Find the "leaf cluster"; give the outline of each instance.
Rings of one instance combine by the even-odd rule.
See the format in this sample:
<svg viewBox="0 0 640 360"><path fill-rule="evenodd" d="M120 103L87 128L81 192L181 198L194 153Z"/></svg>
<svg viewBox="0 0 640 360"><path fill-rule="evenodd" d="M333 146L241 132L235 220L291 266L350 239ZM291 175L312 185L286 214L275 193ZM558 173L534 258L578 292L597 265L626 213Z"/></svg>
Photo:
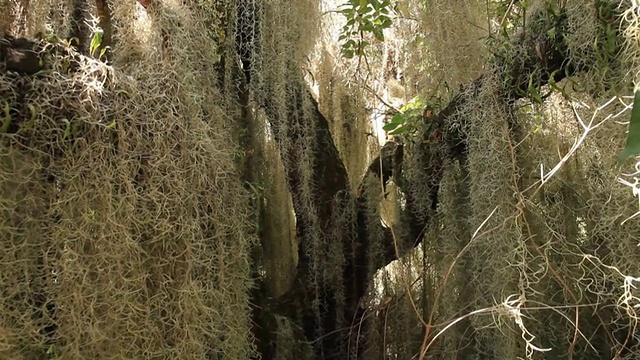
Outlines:
<svg viewBox="0 0 640 360"><path fill-rule="evenodd" d="M439 107L438 102L425 101L418 96L414 98L408 103L401 108L398 112L393 115L391 119L383 128L389 135L402 135L410 137L414 136L421 130L428 130Z"/></svg>
<svg viewBox="0 0 640 360"><path fill-rule="evenodd" d="M341 6L340 13L345 16L347 21L341 32L339 39L341 43L341 53L345 58L350 59L356 56L364 56L366 47L371 43L365 39L367 34L371 34L377 41L384 41L384 29L390 28L392 25L390 14L392 10L391 0L350 0Z"/></svg>
<svg viewBox="0 0 640 360"><path fill-rule="evenodd" d="M99 59L103 57L108 49L107 47L101 48L102 43L104 36L104 30L100 28L96 28L93 33L90 45L90 55ZM98 49L100 51L98 54Z"/></svg>

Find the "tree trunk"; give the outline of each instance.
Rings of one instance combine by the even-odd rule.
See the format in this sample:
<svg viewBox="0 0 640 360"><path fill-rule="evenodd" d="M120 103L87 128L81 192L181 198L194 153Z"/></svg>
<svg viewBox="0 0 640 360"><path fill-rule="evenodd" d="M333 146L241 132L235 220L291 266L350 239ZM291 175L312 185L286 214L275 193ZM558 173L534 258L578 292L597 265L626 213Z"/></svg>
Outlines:
<svg viewBox="0 0 640 360"><path fill-rule="evenodd" d="M302 156L294 149L283 147L282 157L284 162L291 165L288 169L288 182L298 219L297 231L299 242L299 272L293 289L284 302L301 308L302 322L308 342L314 342L315 359L347 359L360 356L349 353L349 341L362 351L366 346L362 338L355 338L357 345L353 344L354 337L349 335L357 332L364 313L359 301L364 296L372 276L367 270L370 234L382 229L370 229L365 217L366 202L378 200L350 196L346 171L332 139L327 120L319 110L298 69L292 66L289 93L294 94L290 102L287 129L292 129L302 110L302 101L311 101L314 107L315 134L318 144L314 161L314 174L315 184L313 198L319 209L318 215L323 228L333 229L335 214L341 213L348 202L354 202L358 214L350 220L354 223L343 225L344 239L354 239L341 245L346 251L343 277L346 299L343 313L344 319L349 320L354 328L346 329L337 328L336 305L332 300L332 288L325 283L319 292L310 288L309 230L305 226L303 197L301 193L300 176L295 169ZM431 130L416 141L415 151L419 152L421 170L430 173L432 182L428 184L427 199L413 199L406 190L407 202L401 223L406 228L401 242L414 247L418 245L425 230L430 225L437 206L437 196L443 171L443 163L446 158L464 160L466 153L466 140L460 126L451 126L453 121L465 121L456 117L456 113L478 94L485 77L481 76L461 91L439 114L429 120L433 122ZM526 43L528 56L523 57L519 54L506 54L503 58L497 57L497 63L507 70L502 73L508 80L499 95L510 105L515 99L526 96L531 87L538 88L548 82L555 72L554 80L559 81L577 71L567 61L567 51L560 35L552 41L543 30L528 36L522 35L510 48L520 48ZM278 127L280 114L268 111L276 107L268 102L260 105L266 109L277 142L292 141L298 135L294 132L282 132ZM412 185L403 183L399 168L394 172L393 167L379 166L380 158L376 158L369 168L369 174L375 174L385 182L393 175L400 177L396 181L403 189ZM387 256L380 260L380 269L396 258L394 243L389 231L382 230L386 235ZM326 305L322 308L323 316L320 321L314 317L310 305L318 292ZM553 23L547 23L548 28L556 27L558 33L567 27L564 16L558 16ZM431 213L426 215L415 206L417 202L431 204ZM436 144L432 139L433 133L443 134ZM296 317L293 313L284 311L284 315ZM396 163L401 163L402 151L399 156ZM504 59L516 59L509 62Z"/></svg>

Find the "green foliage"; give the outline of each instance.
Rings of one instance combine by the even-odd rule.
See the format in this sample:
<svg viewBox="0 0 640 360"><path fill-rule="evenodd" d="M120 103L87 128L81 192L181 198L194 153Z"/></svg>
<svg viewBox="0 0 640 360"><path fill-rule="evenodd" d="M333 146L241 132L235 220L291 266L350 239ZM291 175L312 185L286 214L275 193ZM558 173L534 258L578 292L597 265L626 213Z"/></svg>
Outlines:
<svg viewBox="0 0 640 360"><path fill-rule="evenodd" d="M634 100L626 143L625 147L620 156L620 162L624 161L630 157L640 154L640 90L635 92Z"/></svg>
<svg viewBox="0 0 640 360"><path fill-rule="evenodd" d="M47 355L49 355L49 359L52 360L60 360L63 358L62 357L59 350L55 344L49 346L46 352Z"/></svg>
<svg viewBox="0 0 640 360"><path fill-rule="evenodd" d="M501 23L501 31L506 34L506 32L512 29L519 24L522 20L522 13L525 12L528 6L527 1L521 1L515 2L511 0L493 0L495 8L495 15L497 19L500 19Z"/></svg>
<svg viewBox="0 0 640 360"><path fill-rule="evenodd" d="M90 55L98 59L102 59L106 52L109 47L102 47L102 43L104 36L104 30L100 28L96 28L93 33L92 39L90 45ZM98 49L100 51L98 54Z"/></svg>
<svg viewBox="0 0 640 360"><path fill-rule="evenodd" d="M549 74L545 64L550 57L551 50L536 46L535 52L527 55L535 59L513 58L513 49L514 43L519 44L527 43L531 41L541 42L552 47L554 52L566 53L566 45L563 39L566 35L567 14L552 1L545 1L543 11L536 12L529 20L529 24L525 22L527 12L531 5L530 2L499 1L495 13L500 20L501 27L497 34L490 36L488 43L493 49L493 58L489 60L510 68L515 64L524 61L539 64L529 74L527 79L515 78L522 75L513 73L505 74L503 81L503 86L536 104L541 104L550 96L555 93L561 93L566 99L568 96L565 89L570 80L566 81L562 86L556 80L560 72L567 71L567 67L554 71ZM514 41L512 37L517 34L519 38ZM545 84L549 85L550 89L543 88ZM541 36L546 36L546 41ZM567 78L566 74L562 78Z"/></svg>
<svg viewBox="0 0 640 360"><path fill-rule="evenodd" d="M430 119L434 117L435 110L438 106L438 102L431 102L422 100L420 97L414 97L411 101L401 108L399 112L393 115L389 123L383 126L383 129L390 135L395 135L414 136L422 128L427 131L431 123Z"/></svg>
<svg viewBox="0 0 640 360"><path fill-rule="evenodd" d="M371 43L365 39L366 34L371 34L377 41L384 41L384 35L383 30L391 27L392 23L390 16L392 9L391 0L350 0L342 5L342 9L339 12L345 16L347 22L342 29L339 41L342 42L341 48L341 52L344 57L349 59L355 56L364 56L366 47Z"/></svg>
<svg viewBox="0 0 640 360"><path fill-rule="evenodd" d="M594 40L592 44L596 64L593 69L600 81L608 85L603 86L603 90L610 86L614 92L622 91L623 86L618 85L627 83L623 76L617 70L622 64L620 53L622 49L622 45L623 41L620 32L620 9L616 8L610 1L597 0L595 4L598 16L598 35Z"/></svg>

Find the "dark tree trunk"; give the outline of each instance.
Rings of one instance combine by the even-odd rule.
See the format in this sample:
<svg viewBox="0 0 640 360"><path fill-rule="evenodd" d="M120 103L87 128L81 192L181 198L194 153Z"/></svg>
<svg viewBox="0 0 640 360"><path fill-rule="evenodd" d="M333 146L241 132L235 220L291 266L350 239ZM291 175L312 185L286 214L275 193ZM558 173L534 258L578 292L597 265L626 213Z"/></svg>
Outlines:
<svg viewBox="0 0 640 360"><path fill-rule="evenodd" d="M76 39L77 43L75 44L78 51L79 52L86 55L88 54L88 47L91 41L90 37L92 33L86 20L90 19L90 14L88 10L89 5L86 0L73 0L72 2L71 23L70 38Z"/></svg>
<svg viewBox="0 0 640 360"><path fill-rule="evenodd" d="M335 225L332 219L348 205L344 203L354 201L357 214L344 229L347 238L352 240L342 244L346 252L343 282L347 299L343 314L356 328L361 322L364 312L359 305L371 280L371 274L367 271L370 234L382 229L370 229L366 218L366 202L375 200L350 196L346 171L332 139L327 120L318 109L318 105L296 69L292 66L289 92L292 96L287 120L291 125L300 118L303 101L310 101L314 107L315 134L318 144L314 166L315 185L313 196L322 228L331 229ZM430 119L433 123L431 130L415 141L418 145L412 148L419 153L422 171L430 173L432 181L428 184L427 199L414 199L408 196L402 224L406 229L402 241L413 246L417 246L436 212L438 193L446 157L462 160L466 157L466 140L464 134L455 130L462 127L451 127L452 121L465 122L456 115L467 103L475 97L483 85L484 75L466 87L434 118ZM555 82L577 71L568 65L566 49L559 35L553 43L547 36L527 37L523 36L514 43L514 48L526 44L529 50L527 57L504 57L519 59L510 63L497 58L509 70L503 74L509 78L500 96L509 102L525 95L530 86L538 88L543 85L555 74ZM301 308L303 326L308 341L315 344L315 358L320 359L347 359L353 356L348 352L349 332L354 329L337 329L336 310L330 287L324 284L319 292L325 305L322 309L323 315L320 325L310 309ZM296 306L309 307L316 293L309 287L311 274L308 267L311 260L308 255L309 238L303 208L300 179L296 169L301 156L296 149L283 147L282 155L284 162L291 165L287 170L289 185L298 219L299 257L299 269L294 288L285 301ZM272 103L259 104L264 107L274 130L276 142L294 141L298 135L294 132L283 133L277 128L280 121L278 113L268 111L275 108ZM391 166L380 166L380 158L376 158L369 168L369 173L378 176L385 182L395 175L400 178L395 181L405 188L412 184L403 184L401 174ZM386 235L387 256L379 261L381 268L397 257L390 232L382 230ZM413 205L418 201L431 204L431 213L425 214ZM566 26L562 17L558 17L549 27L555 26L560 30ZM394 153L396 165L402 162L402 152ZM441 133L436 144L432 139L433 133ZM286 312L282 313L295 318L296 314ZM365 344L361 343L357 347L363 350ZM349 234L354 227L355 233Z"/></svg>

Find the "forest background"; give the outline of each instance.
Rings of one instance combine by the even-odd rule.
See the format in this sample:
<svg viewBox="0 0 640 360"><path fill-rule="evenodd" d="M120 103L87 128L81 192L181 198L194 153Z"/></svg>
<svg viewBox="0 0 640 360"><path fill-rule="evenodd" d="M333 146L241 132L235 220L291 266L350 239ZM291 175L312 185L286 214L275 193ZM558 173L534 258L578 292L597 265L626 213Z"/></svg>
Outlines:
<svg viewBox="0 0 640 360"><path fill-rule="evenodd" d="M343 2L312 0L0 0L0 343L1 359L455 359L636 359L640 353L638 326L640 255L637 148L640 138L640 109L632 108L640 67L640 4L624 0L350 0Z"/></svg>

